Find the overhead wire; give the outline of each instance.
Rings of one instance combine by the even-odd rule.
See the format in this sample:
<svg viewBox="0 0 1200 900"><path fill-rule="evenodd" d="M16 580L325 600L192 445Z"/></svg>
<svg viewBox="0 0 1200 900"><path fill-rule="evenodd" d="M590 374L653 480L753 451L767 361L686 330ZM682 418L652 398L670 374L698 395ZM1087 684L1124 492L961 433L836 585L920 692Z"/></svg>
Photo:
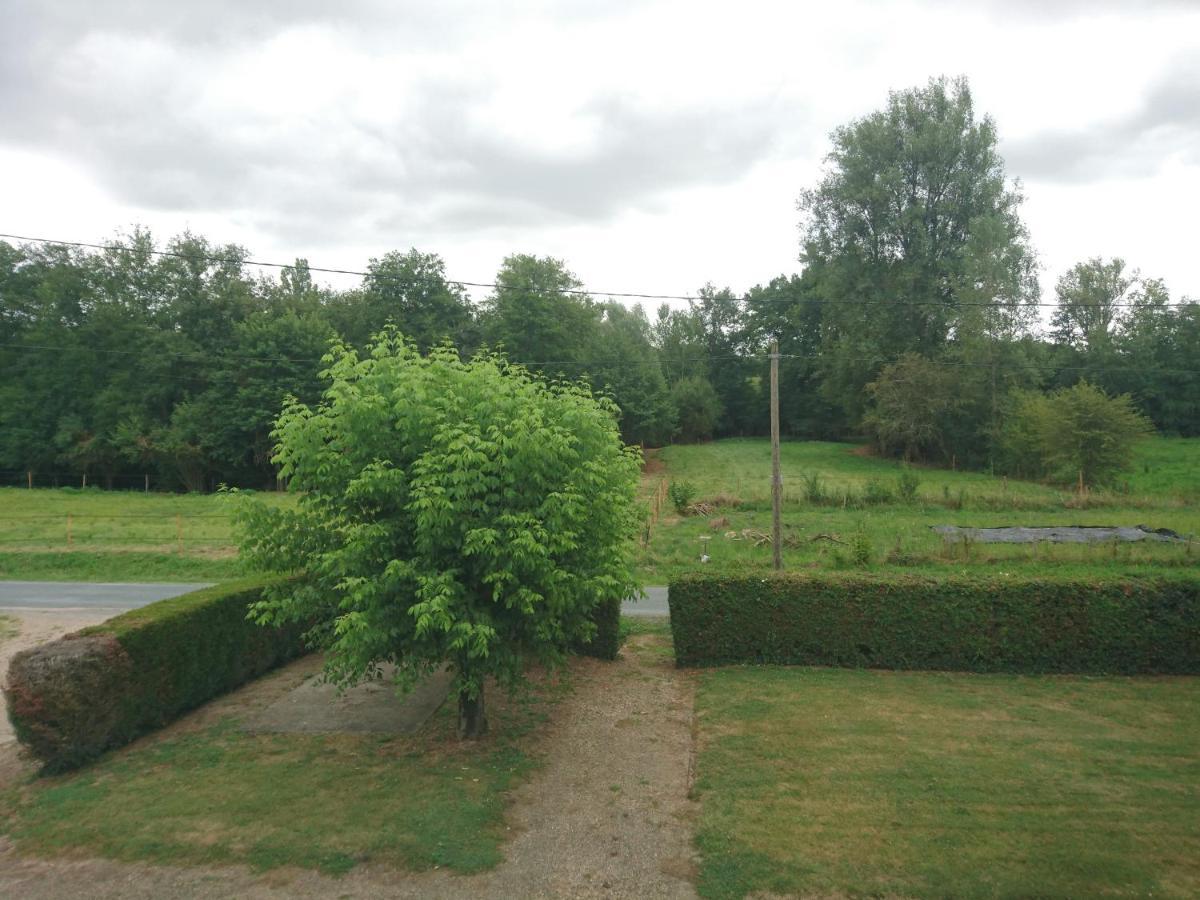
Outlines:
<svg viewBox="0 0 1200 900"><path fill-rule="evenodd" d="M0 342L0 348L63 353L69 351L110 355L175 358L199 363L228 362L286 363L309 365L320 361L307 358L275 356L271 357L244 356L235 354L214 355L200 350L192 352L156 352L149 354L142 351L13 342ZM571 367L586 370L612 365L674 367L682 363L706 363L714 361L740 361L768 363L771 355L764 353L731 354L679 357L665 355L658 359L635 360L619 357L585 360L514 360L499 353L506 363L532 370L547 367ZM1129 368L1080 365L1061 365L1057 363L1001 363L982 361L927 360L931 365L948 368L977 368L1004 372L1034 370L1057 371L1076 371L1100 373L1130 373ZM831 358L821 354L801 354L779 353L780 358L818 362ZM887 364L887 360L874 356L845 357L837 356L839 362ZM1200 375L1200 369L1154 368L1157 374Z"/></svg>
<svg viewBox="0 0 1200 900"><path fill-rule="evenodd" d="M288 263L242 258L235 254L225 255L198 253L128 246L114 242L103 243L31 236L0 232L0 238L45 245L149 255L187 260L268 268L279 270L295 270L300 259ZM950 310L961 308L989 308L1011 310L1058 307L1058 303L1032 302L915 300L884 300L823 298L753 297L748 293L731 298L744 303L777 303L793 305L828 305L944 308ZM623 299L697 302L713 298L698 294L678 294L604 290L583 288L541 288L527 286L523 289L546 293L588 297L598 296ZM325 274L355 276L366 279L385 280L400 277L393 274L346 268L312 265L303 260L306 271ZM500 283L472 281L442 277L443 282L457 286L495 290L503 287ZM1109 309L1136 308L1139 303L1108 303Z"/></svg>

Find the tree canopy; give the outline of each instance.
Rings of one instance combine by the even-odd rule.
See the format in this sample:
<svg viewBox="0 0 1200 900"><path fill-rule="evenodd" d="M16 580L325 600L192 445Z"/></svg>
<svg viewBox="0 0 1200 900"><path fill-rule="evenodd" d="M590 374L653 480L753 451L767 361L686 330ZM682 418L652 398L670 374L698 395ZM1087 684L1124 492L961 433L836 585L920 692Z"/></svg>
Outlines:
<svg viewBox="0 0 1200 900"><path fill-rule="evenodd" d="M241 509L243 553L256 568L299 577L274 591L252 611L261 623L305 622L314 645L326 651L328 676L342 685L374 676L385 662L396 667L396 682L406 688L444 664L452 669L464 734L476 735L484 728L483 691L488 676L509 687L520 684L528 661L558 662L571 643L591 637L590 613L600 601L625 598L635 591L631 557L640 453L622 444L616 422L618 410L583 382L548 382L491 354L464 361L448 346L424 354L393 329L378 336L363 355L339 343L327 357L327 385L317 405L290 400L274 427L275 461L300 498L295 509L277 509L250 500Z"/></svg>

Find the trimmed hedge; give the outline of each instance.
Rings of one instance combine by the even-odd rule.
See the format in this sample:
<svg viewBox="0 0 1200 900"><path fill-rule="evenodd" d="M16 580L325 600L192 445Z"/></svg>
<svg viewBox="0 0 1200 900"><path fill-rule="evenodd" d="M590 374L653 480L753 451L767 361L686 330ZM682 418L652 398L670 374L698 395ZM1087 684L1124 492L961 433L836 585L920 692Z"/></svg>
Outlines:
<svg viewBox="0 0 1200 900"><path fill-rule="evenodd" d="M42 762L47 773L73 769L139 736L305 652L302 627L266 628L247 620L248 605L259 599L270 579L252 579L224 584L147 605L53 642L16 654L10 663L5 691L9 716L17 736ZM620 600L601 602L592 614L598 630L590 643L575 647L576 652L604 659L615 659L619 648Z"/></svg>
<svg viewBox="0 0 1200 900"><path fill-rule="evenodd" d="M10 663L6 689L8 712L18 739L32 750L50 773L74 768L146 732L169 723L179 715L254 678L305 651L301 627L265 628L246 619L249 604L259 599L268 579L253 579L224 584L154 603L42 646L16 654Z"/></svg>
<svg viewBox="0 0 1200 900"><path fill-rule="evenodd" d="M620 646L620 622L621 602L618 598L601 602L592 612L592 620L597 626L597 631L590 642L577 644L573 649L577 654L608 660L616 660Z"/></svg>
<svg viewBox="0 0 1200 900"><path fill-rule="evenodd" d="M1200 674L1200 576L1178 575L1097 579L993 576L843 575L833 573L763 577L686 576L670 583L668 605L678 666L760 663L985 672L1130 674Z"/></svg>

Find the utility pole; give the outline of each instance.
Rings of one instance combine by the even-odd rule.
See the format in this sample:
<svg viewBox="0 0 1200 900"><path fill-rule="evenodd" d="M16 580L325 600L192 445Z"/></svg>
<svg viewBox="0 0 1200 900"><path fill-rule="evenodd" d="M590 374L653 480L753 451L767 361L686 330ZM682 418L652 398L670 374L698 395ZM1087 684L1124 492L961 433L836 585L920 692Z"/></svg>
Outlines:
<svg viewBox="0 0 1200 900"><path fill-rule="evenodd" d="M772 461L772 505L773 527L772 537L773 555L773 568L777 571L782 569L781 541L782 543L781 526L782 483L780 463L780 436L778 374L779 359L778 340L773 340L771 346L770 359L771 363L770 382L770 410Z"/></svg>

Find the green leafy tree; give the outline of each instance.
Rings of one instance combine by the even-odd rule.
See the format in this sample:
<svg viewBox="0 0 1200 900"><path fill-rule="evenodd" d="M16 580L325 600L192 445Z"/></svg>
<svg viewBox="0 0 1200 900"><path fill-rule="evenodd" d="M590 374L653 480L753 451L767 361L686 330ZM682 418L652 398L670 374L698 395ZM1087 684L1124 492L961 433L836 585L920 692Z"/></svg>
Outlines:
<svg viewBox="0 0 1200 900"><path fill-rule="evenodd" d="M821 394L821 366L823 305L814 295L811 276L776 277L766 285L756 285L747 293L744 320L745 351L762 356L768 352L772 340L777 341L782 358L779 365L781 425L785 433L808 438L828 439L841 437L848 428L842 410ZM759 382L769 378L769 371Z"/></svg>
<svg viewBox="0 0 1200 900"><path fill-rule="evenodd" d="M676 412L655 348L650 343L650 325L640 305L630 310L617 303L602 304L603 317L597 327L594 346L591 352L590 380L597 390L609 393L620 410L620 424L623 437L627 443L660 446L670 440L675 426Z"/></svg>
<svg viewBox="0 0 1200 900"><path fill-rule="evenodd" d="M516 362L529 365L531 370L575 378L588 364L602 310L588 297L574 292L581 290L582 284L561 260L518 254L506 258L496 276L496 288L485 302L482 321L484 339L493 347L501 350Z"/></svg>
<svg viewBox="0 0 1200 900"><path fill-rule="evenodd" d="M871 403L863 425L872 435L879 449L885 453L900 451L907 462L928 457L933 454L945 455L945 431L947 419L957 404L956 379L953 373L918 354L910 353L882 369L877 380L867 385Z"/></svg>
<svg viewBox="0 0 1200 900"><path fill-rule="evenodd" d="M710 382L702 376L692 375L678 381L670 388L677 415L676 439L683 443L692 443L707 440L712 437L722 414L721 401Z"/></svg>
<svg viewBox="0 0 1200 900"><path fill-rule="evenodd" d="M334 307L337 327L344 339L357 346L362 346L378 331L390 322L402 329L423 351L444 341L460 342L466 334L472 321L472 311L468 298L461 287L446 280L445 262L437 254L420 252L414 248L405 253L391 252L369 262L367 274L359 291L346 293Z"/></svg>
<svg viewBox="0 0 1200 900"><path fill-rule="evenodd" d="M440 347L423 357L394 330L379 335L364 357L340 344L328 356L328 387L318 407L291 402L277 421L275 461L299 497L296 509L270 509L251 500L241 508L243 551L252 564L267 571L298 574L299 580L276 589L252 611L261 623L309 622L311 643L327 652L327 673L336 683L349 684L376 675L384 662L396 665L398 685L408 688L444 664L453 670L462 734L475 737L485 729L484 684L489 675L509 688L520 683L528 660L557 663L571 643L591 636L589 615L599 602L629 595L635 586L631 559L640 453L620 442L614 406L581 383L548 383L491 355L463 362L453 348Z"/></svg>
<svg viewBox="0 0 1200 900"><path fill-rule="evenodd" d="M813 283L814 297L828 304L823 320L823 391L855 422L864 410L865 388L883 366L909 351L936 358L951 337L965 325L964 312L982 296L1010 308L1013 319L1037 294L1027 234L1018 214L1022 194L1007 182L994 123L989 117L977 118L967 81L940 78L920 88L890 94L885 108L835 131L826 173L820 183L799 198L805 218L801 258Z"/></svg>
<svg viewBox="0 0 1200 900"><path fill-rule="evenodd" d="M1138 412L1128 394L1112 397L1084 380L1072 387L1060 389L1049 394L1022 392L1014 397L1005 435L1007 456L1017 474L1038 474L1060 483L1074 483L1077 479L1089 487L1110 484L1131 465L1135 443L1154 431L1151 422ZM1037 461L1037 471L1032 471L1031 459Z"/></svg>
<svg viewBox="0 0 1200 900"><path fill-rule="evenodd" d="M1064 345L1083 348L1093 354L1106 354L1111 349L1114 334L1123 321L1122 309L1128 293L1138 282L1137 274L1126 273L1124 260L1116 257L1106 262L1098 257L1077 264L1060 277L1056 285L1057 305L1051 320L1052 334L1055 340Z"/></svg>

